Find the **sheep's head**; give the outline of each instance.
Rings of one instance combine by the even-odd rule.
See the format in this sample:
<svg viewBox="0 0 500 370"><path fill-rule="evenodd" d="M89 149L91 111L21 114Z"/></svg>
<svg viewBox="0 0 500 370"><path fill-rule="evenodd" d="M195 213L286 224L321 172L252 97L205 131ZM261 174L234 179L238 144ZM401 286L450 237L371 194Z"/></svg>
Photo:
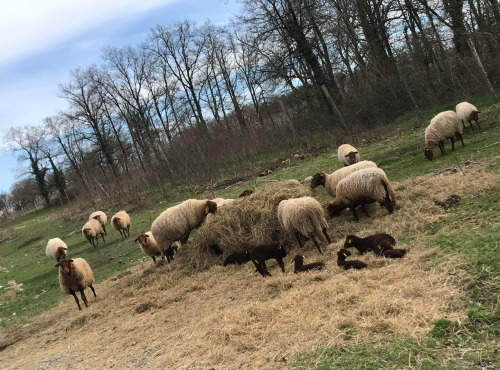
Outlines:
<svg viewBox="0 0 500 370"><path fill-rule="evenodd" d="M215 202L208 200L206 203L205 209L205 213L207 214L211 213L215 213L217 210L217 204Z"/></svg>
<svg viewBox="0 0 500 370"><path fill-rule="evenodd" d="M88 235L90 234L91 228L87 227L88 228L83 228L82 230L83 234Z"/></svg>
<svg viewBox="0 0 500 370"><path fill-rule="evenodd" d="M324 172L319 172L321 173L316 173L313 177L310 184L311 189L315 189L316 187L320 185L325 186L325 184L326 176Z"/></svg>
<svg viewBox="0 0 500 370"><path fill-rule="evenodd" d="M239 196L240 197L245 197L250 195L253 194L254 191L250 189L247 189L243 191Z"/></svg>
<svg viewBox="0 0 500 370"><path fill-rule="evenodd" d="M351 255L351 252L349 250L345 249L340 249L342 250L339 250L337 254L339 256L337 257L345 258Z"/></svg>
<svg viewBox="0 0 500 370"><path fill-rule="evenodd" d="M346 208L347 208L347 205L344 204L339 202L336 202L337 199L335 199L332 203L327 206L327 210L330 217L333 217L338 214Z"/></svg>
<svg viewBox="0 0 500 370"><path fill-rule="evenodd" d="M358 151L352 151L350 152L344 156L344 157L348 158L351 164L355 163L357 162L356 155L357 153L358 155Z"/></svg>
<svg viewBox="0 0 500 370"><path fill-rule="evenodd" d="M297 254L291 261L291 263L294 263L302 265L304 260L305 260L305 256Z"/></svg>
<svg viewBox="0 0 500 370"><path fill-rule="evenodd" d="M102 223L101 219L101 215L96 215L92 218L100 222L101 223Z"/></svg>
<svg viewBox="0 0 500 370"><path fill-rule="evenodd" d="M59 247L58 250L59 259L64 259L66 256L67 252L67 248L63 247Z"/></svg>
<svg viewBox="0 0 500 370"><path fill-rule="evenodd" d="M283 201L288 199L288 197L284 195L282 195L278 197L274 203L275 206L277 206Z"/></svg>
<svg viewBox="0 0 500 370"><path fill-rule="evenodd" d="M469 120L473 120L477 121L479 119L478 114L479 113L481 112L477 111L472 111L470 114L469 118L471 119Z"/></svg>
<svg viewBox="0 0 500 370"><path fill-rule="evenodd" d="M287 253L285 254L289 254L294 244L293 242L287 239L285 240L283 240L280 244L280 248L284 250Z"/></svg>
<svg viewBox="0 0 500 370"><path fill-rule="evenodd" d="M433 159L433 153L432 149L428 148L426 148L424 152L425 157L430 161L434 160Z"/></svg>
<svg viewBox="0 0 500 370"><path fill-rule="evenodd" d="M353 235L348 235L346 238L344 245L344 247L345 249L350 248L354 246L355 236Z"/></svg>
<svg viewBox="0 0 500 370"><path fill-rule="evenodd" d="M119 217L114 217L112 221L113 225L118 226L119 226L121 222L121 218Z"/></svg>
<svg viewBox="0 0 500 370"><path fill-rule="evenodd" d="M138 241L141 245L142 244L147 241L145 240L150 237L148 236L150 235L144 234L146 233L142 233L137 236L137 238L133 241L136 242Z"/></svg>
<svg viewBox="0 0 500 370"><path fill-rule="evenodd" d="M54 266L60 269L59 270L68 275L71 276L72 268L72 264L73 260L71 259L63 259Z"/></svg>

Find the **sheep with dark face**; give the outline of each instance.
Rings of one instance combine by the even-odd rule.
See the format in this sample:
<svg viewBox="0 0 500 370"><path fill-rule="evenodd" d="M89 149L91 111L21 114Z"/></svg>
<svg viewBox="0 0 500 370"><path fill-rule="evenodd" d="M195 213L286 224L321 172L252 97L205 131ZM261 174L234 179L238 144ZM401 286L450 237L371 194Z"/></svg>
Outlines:
<svg viewBox="0 0 500 370"><path fill-rule="evenodd" d="M352 212L356 221L360 220L359 219L355 210L356 206L360 206L368 218L369 216L366 205L377 201L392 214L396 203L396 197L391 185L384 171L379 168L367 168L356 171L345 178L338 183L336 189L336 196L334 200L327 208L329 214L332 218L346 208L349 208Z"/></svg>
<svg viewBox="0 0 500 370"><path fill-rule="evenodd" d="M130 237L130 227L131 223L130 220L130 216L124 211L118 211L111 219L111 223L114 228L119 231L120 234L122 238L122 242L126 238Z"/></svg>
<svg viewBox="0 0 500 370"><path fill-rule="evenodd" d="M156 257L160 257L165 258L165 256L161 250L158 246L155 239L150 231L139 234L135 240L135 242L139 242L142 252L146 255L152 258L154 263L156 263Z"/></svg>
<svg viewBox="0 0 500 370"><path fill-rule="evenodd" d="M441 112L432 119L425 130L425 147L424 154L427 159L431 161L433 160L433 150L437 144L438 145L443 156L445 154L444 145L444 141L448 138L450 139L452 146L452 150L454 150L454 135L458 138L464 147L463 136L463 128L460 124L460 120L456 112L450 110L450 111Z"/></svg>
<svg viewBox="0 0 500 370"><path fill-rule="evenodd" d="M352 260L346 261L346 258L350 256L351 252L346 249L341 249L337 254L338 258L337 261L337 265L347 270L351 268L358 269L362 269L367 267L367 266L364 262L357 260Z"/></svg>
<svg viewBox="0 0 500 370"><path fill-rule="evenodd" d="M390 243L387 239L385 239L380 242L375 251L376 254L388 258L403 258L407 252L407 250L405 249L397 249L393 248L394 244Z"/></svg>
<svg viewBox="0 0 500 370"><path fill-rule="evenodd" d="M94 247L98 246L98 235L100 234L103 240L104 241L105 241L104 236L105 233L103 228L101 224L98 220L94 219L92 219L87 222L86 222L82 228L82 234L92 245Z"/></svg>
<svg viewBox="0 0 500 370"><path fill-rule="evenodd" d="M338 153L337 151L339 161L345 166L347 166L351 165L360 161L360 156L358 150L351 145L349 144L343 144L338 147Z"/></svg>
<svg viewBox="0 0 500 370"><path fill-rule="evenodd" d="M81 306L75 292L79 291L82 299L86 307L88 307L88 303L84 291L88 286L96 297L95 291L93 287L94 279L92 270L86 260L82 258L76 258L74 259L62 259L59 263L55 265L59 270L59 276L58 276L61 289L68 294L72 294L78 306L79 310L81 310Z"/></svg>
<svg viewBox="0 0 500 370"><path fill-rule="evenodd" d="M458 117L462 122L463 124L464 129L465 127L465 122L468 122L472 130L474 130L473 128L472 121L475 121L479 128L481 128L478 121L479 118L477 114L481 112L473 105L467 102L462 102L456 105L456 113Z"/></svg>
<svg viewBox="0 0 500 370"><path fill-rule="evenodd" d="M250 189L247 189L243 191L239 196L240 197L244 197L249 196L254 193L254 191Z"/></svg>
<svg viewBox="0 0 500 370"><path fill-rule="evenodd" d="M258 245L250 249L249 254L250 258L254 264L257 270L263 277L272 276L269 272L266 265L266 260L275 259L281 268L282 272L285 273L285 266L283 260L290 252L294 243L289 240L284 240L281 242L275 242L267 244Z"/></svg>
<svg viewBox="0 0 500 370"><path fill-rule="evenodd" d="M66 257L67 251L67 246L65 242L64 242L59 238L52 238L54 239L49 239L49 240L46 247L46 255L50 258L54 259L58 262Z"/></svg>
<svg viewBox="0 0 500 370"><path fill-rule="evenodd" d="M300 235L311 238L318 251L323 254L318 240L322 242L326 240L330 244L331 240L326 230L328 226L321 203L312 197L306 196L304 197L289 199L279 199L277 203L278 205L277 213L279 222L281 226L286 232L294 234L301 248L303 246Z"/></svg>
<svg viewBox="0 0 500 370"><path fill-rule="evenodd" d="M359 254L363 254L369 251L372 251L376 253L379 251L379 247L381 244L393 246L396 244L396 240L390 234L380 233L361 238L354 235L347 235L344 245L344 249L352 248L353 247L358 250Z"/></svg>
<svg viewBox="0 0 500 370"><path fill-rule="evenodd" d="M313 262L308 264L304 264L304 261L305 257L301 255L297 254L291 262L292 263L294 263L294 273L305 272L305 271L314 270L312 269L320 270L324 268L325 264L322 262Z"/></svg>

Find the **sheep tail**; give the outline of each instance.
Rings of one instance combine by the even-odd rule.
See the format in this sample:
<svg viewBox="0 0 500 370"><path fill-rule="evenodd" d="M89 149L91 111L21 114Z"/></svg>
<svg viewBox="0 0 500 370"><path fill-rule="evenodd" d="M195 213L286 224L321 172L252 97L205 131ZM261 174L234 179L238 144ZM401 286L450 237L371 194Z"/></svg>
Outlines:
<svg viewBox="0 0 500 370"><path fill-rule="evenodd" d="M396 206L396 199L395 194L389 182L385 180L382 180L382 184L385 190L386 194L386 196L388 196L391 201L393 206Z"/></svg>

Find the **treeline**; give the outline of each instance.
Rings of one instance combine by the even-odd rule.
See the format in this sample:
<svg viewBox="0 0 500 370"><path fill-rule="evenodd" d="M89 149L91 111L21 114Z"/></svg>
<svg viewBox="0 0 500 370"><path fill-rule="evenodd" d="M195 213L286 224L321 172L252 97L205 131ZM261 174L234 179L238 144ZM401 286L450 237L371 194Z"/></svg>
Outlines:
<svg viewBox="0 0 500 370"><path fill-rule="evenodd" d="M454 99L465 99L479 93L493 93L500 85L500 8L498 0L289 0L244 0L244 11L225 27L209 23L198 25L188 21L155 27L140 45L121 48L107 48L102 54L102 64L72 70L68 83L60 85L60 96L68 102L67 110L46 118L37 126L10 129L3 139L29 163L30 178L17 183L9 194L0 195L0 205L6 213L65 201L83 194L92 199L123 197L132 198L145 189L154 189L166 194L170 185L218 179L235 169L246 166L254 153L262 149L292 143L300 145L309 132L323 132L334 140L337 133L348 133L389 120L403 113Z"/></svg>

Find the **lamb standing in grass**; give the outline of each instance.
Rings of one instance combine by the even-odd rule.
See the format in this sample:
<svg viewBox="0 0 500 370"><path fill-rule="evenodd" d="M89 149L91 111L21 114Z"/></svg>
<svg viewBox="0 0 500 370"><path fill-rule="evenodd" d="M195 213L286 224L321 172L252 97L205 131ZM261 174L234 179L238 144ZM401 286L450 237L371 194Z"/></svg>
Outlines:
<svg viewBox="0 0 500 370"><path fill-rule="evenodd" d="M160 257L165 258L165 256L161 250L158 246L156 241L152 235L151 231L147 231L149 232L139 234L135 240L139 242L142 252L153 259L154 263L156 263L156 257Z"/></svg>
<svg viewBox="0 0 500 370"><path fill-rule="evenodd" d="M294 243L289 240L284 240L281 242L275 242L267 244L258 245L250 249L249 256L255 266L257 271L264 277L268 276L272 276L269 272L266 265L265 261L271 259L275 259L279 265L283 273L285 273L285 266L283 260L290 252Z"/></svg>
<svg viewBox="0 0 500 370"><path fill-rule="evenodd" d="M111 222L114 228L119 231L121 236L122 236L122 241L126 238L130 237L130 216L124 211L119 211L111 218Z"/></svg>
<svg viewBox="0 0 500 370"><path fill-rule="evenodd" d="M336 187L339 181L340 181L348 176L352 173L361 169L368 168L377 168L376 162L368 161L362 161L342 168L337 170L330 174L324 172L316 173L313 177L310 184L311 189L315 189L316 187L320 185L324 186L327 193L334 197L336 196Z"/></svg>
<svg viewBox="0 0 500 370"><path fill-rule="evenodd" d="M351 145L349 144L343 144L338 147L338 158L341 163L345 166L347 166L351 165L360 161L360 156L358 150Z"/></svg>
<svg viewBox="0 0 500 370"><path fill-rule="evenodd" d="M203 200L189 199L175 206L168 208L157 217L153 222L151 227L151 231L161 250L165 252L171 245L174 241L181 241L183 244L187 242L190 232L194 229L200 226L208 214L217 212L217 204L209 200Z"/></svg>
<svg viewBox="0 0 500 370"><path fill-rule="evenodd" d="M277 212L280 225L286 232L294 234L300 246L303 247L300 235L311 238L320 253L323 253L317 239L321 241L327 240L331 244L331 240L326 231L328 226L322 206L317 200L311 197L306 196L301 198L286 199L278 201L278 207Z"/></svg>
<svg viewBox="0 0 500 370"><path fill-rule="evenodd" d="M478 122L478 113L480 113L477 108L473 105L467 102L462 102L456 105L456 113L458 117L462 122L463 124L463 128L465 128L465 122L469 122L469 124L472 130L475 130L473 129L472 120L474 120L475 121L479 128L481 128L481 127Z"/></svg>
<svg viewBox="0 0 500 370"><path fill-rule="evenodd" d="M106 230L105 225L107 222L107 218L106 214L102 211L95 211L89 216L89 220L94 219L95 219L98 221L99 221L103 228L105 235L107 235L107 231Z"/></svg>
<svg viewBox="0 0 500 370"><path fill-rule="evenodd" d="M450 139L452 146L452 150L454 150L454 135L459 139L464 147L462 132L463 134L463 128L456 112L450 110L448 111L442 112L435 116L425 130L425 148L424 155L429 160L433 160L433 150L437 144L438 145L442 154L445 155L444 144L444 140L448 138Z"/></svg>
<svg viewBox="0 0 500 370"><path fill-rule="evenodd" d="M396 201L395 194L389 181L384 171L378 168L368 168L356 171L338 183L336 189L336 197L332 203L327 208L329 215L333 217L348 207L352 212L356 221L360 220L359 219L355 210L356 206L361 206L364 213L369 217L368 211L366 205L377 201L392 214Z"/></svg>
<svg viewBox="0 0 500 370"><path fill-rule="evenodd" d="M54 239L49 239L49 240L46 247L46 255L50 258L54 259L58 262L66 257L67 251L67 246L65 242L64 242L59 238L52 238Z"/></svg>
<svg viewBox="0 0 500 370"><path fill-rule="evenodd" d="M82 233L83 235L92 245L94 247L98 246L98 235L100 234L102 237L103 241L105 241L104 236L105 233L102 226L99 221L95 219L90 219L82 228Z"/></svg>
<svg viewBox="0 0 500 370"><path fill-rule="evenodd" d="M68 294L73 295L78 306L79 310L82 310L78 299L76 295L76 291L79 291L82 299L86 307L88 307L88 303L84 291L88 286L92 291L95 297L97 296L93 287L94 279L92 270L86 260L82 258L76 258L74 259L63 259L55 266L59 268L59 281L61 289Z"/></svg>

